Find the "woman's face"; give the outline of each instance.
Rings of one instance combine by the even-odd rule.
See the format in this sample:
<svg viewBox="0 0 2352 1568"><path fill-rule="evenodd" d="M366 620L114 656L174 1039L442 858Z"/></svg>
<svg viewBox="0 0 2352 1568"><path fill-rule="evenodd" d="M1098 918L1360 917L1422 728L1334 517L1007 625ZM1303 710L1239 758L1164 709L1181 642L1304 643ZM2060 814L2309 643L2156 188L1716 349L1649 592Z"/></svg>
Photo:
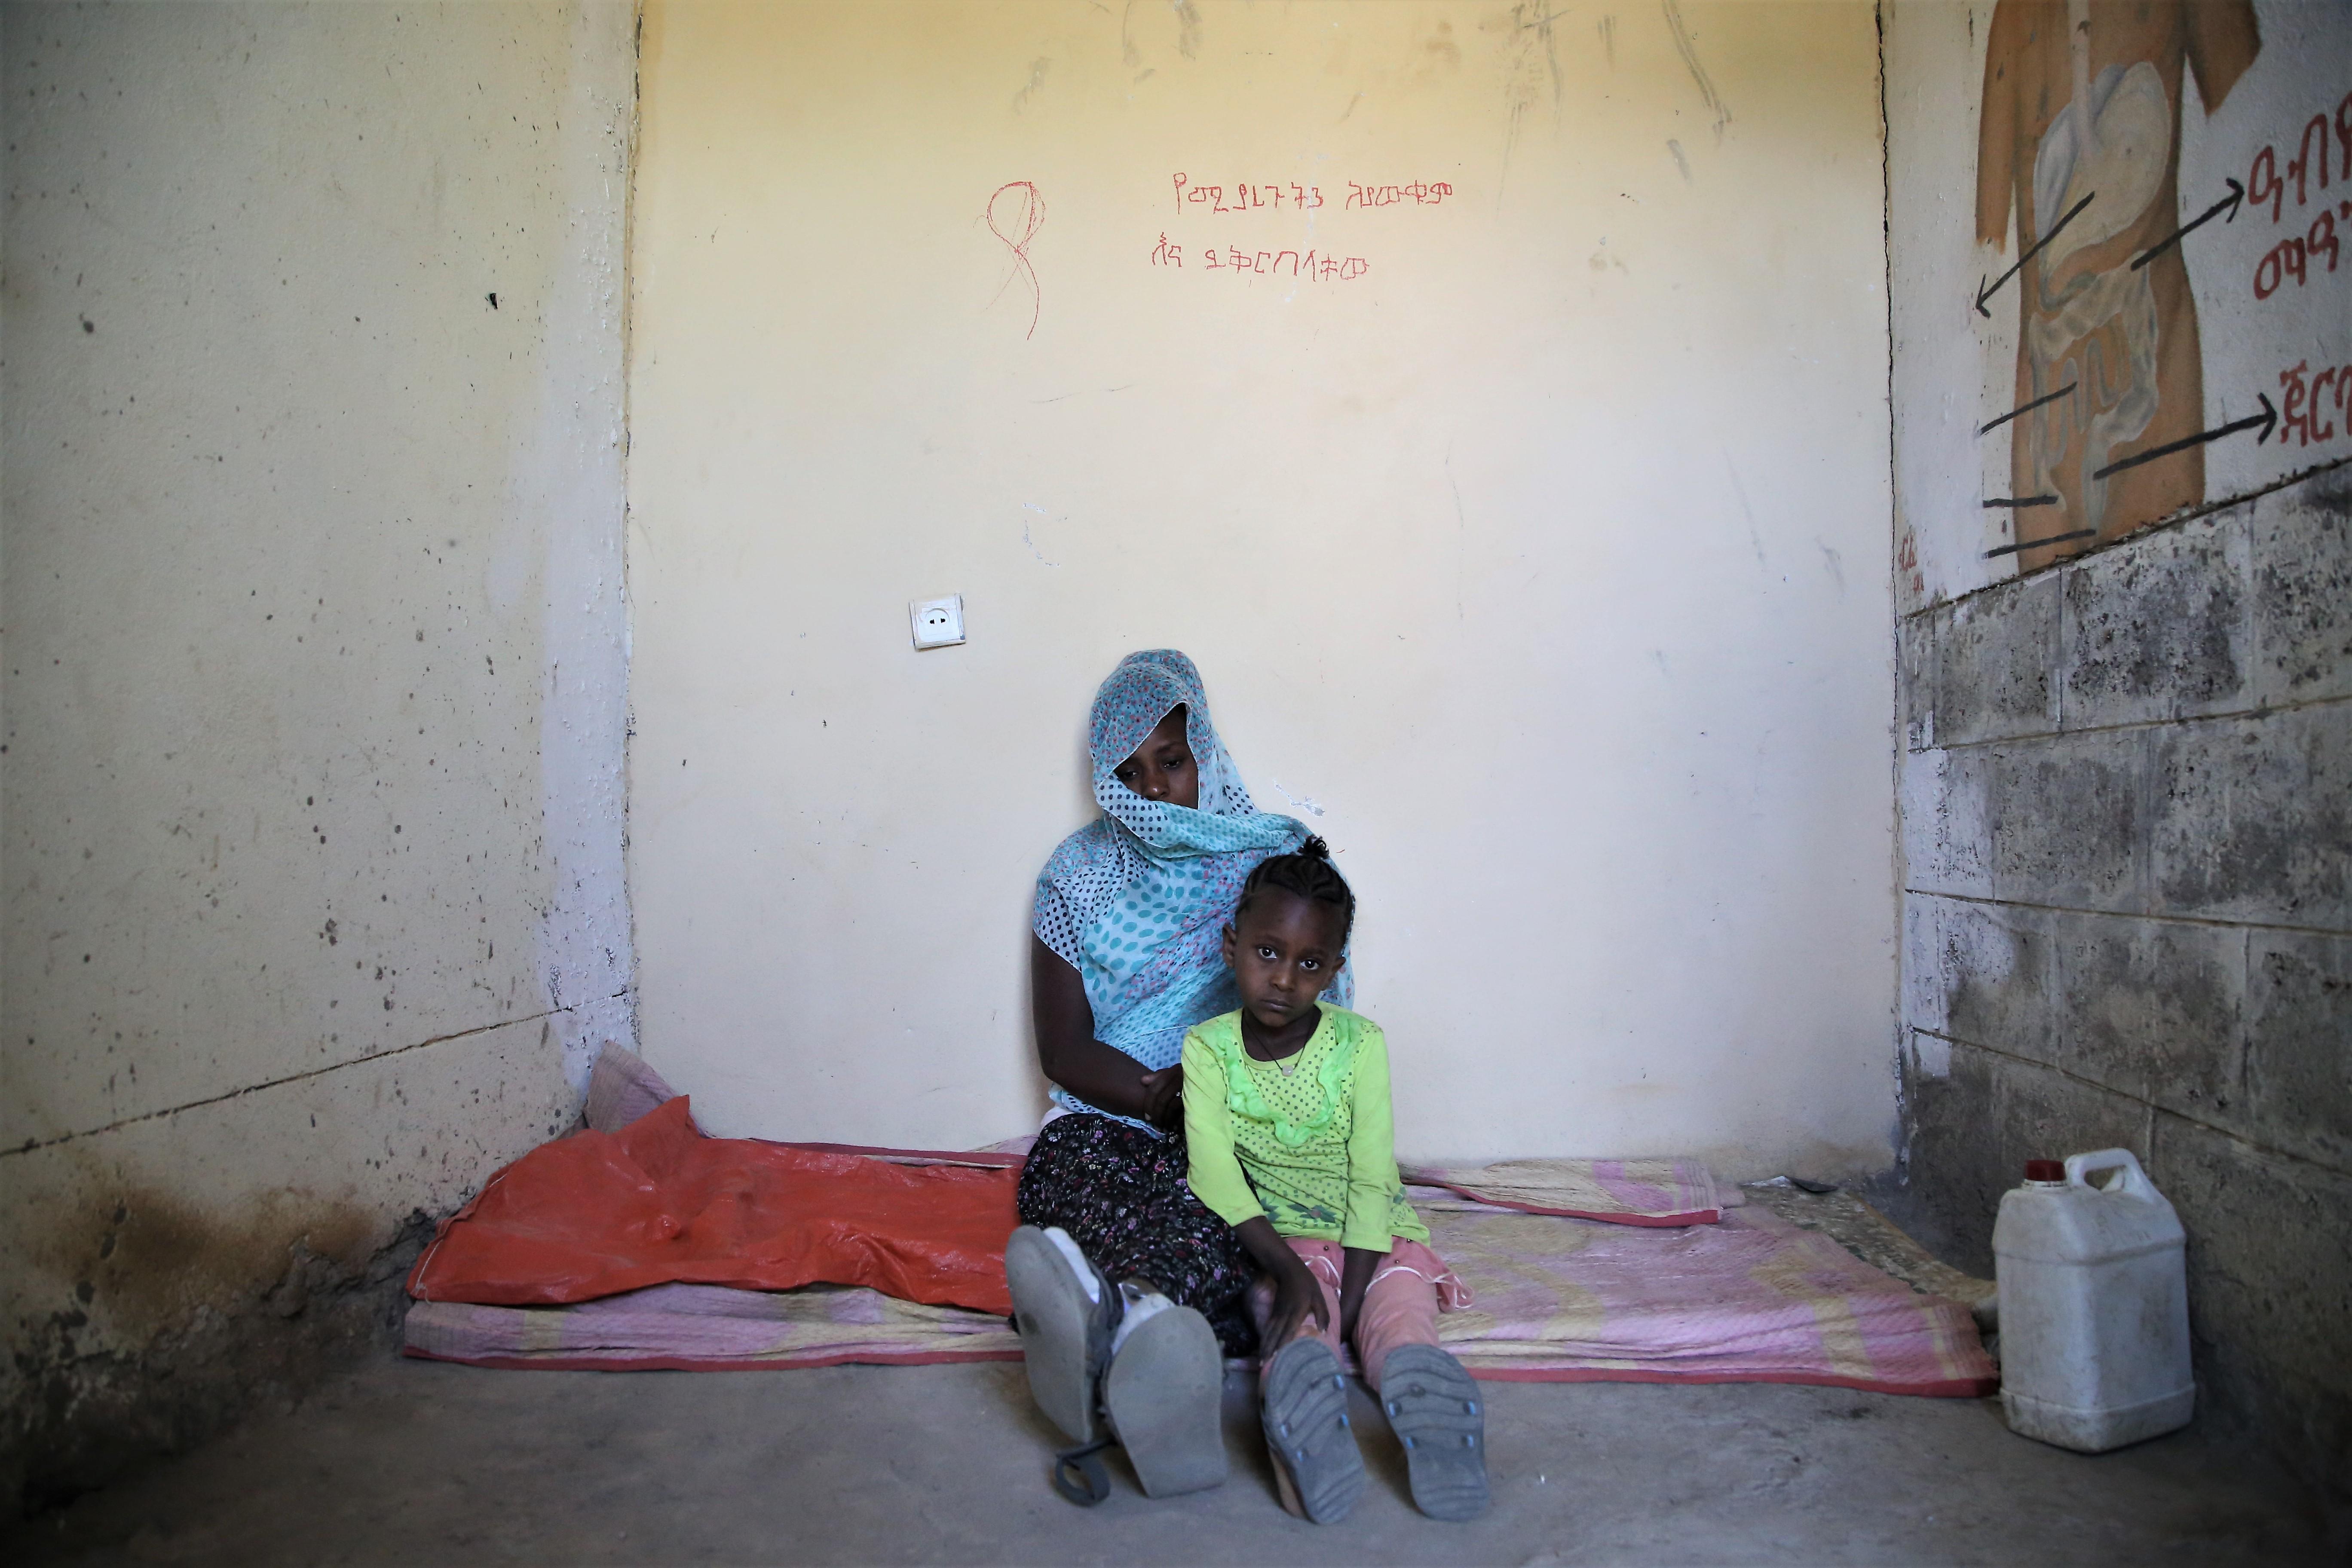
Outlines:
<svg viewBox="0 0 2352 1568"><path fill-rule="evenodd" d="M1190 808L1198 806L1199 784L1197 763L1187 739L1187 710L1181 704L1165 717L1133 754L1114 768L1114 777L1142 798Z"/></svg>

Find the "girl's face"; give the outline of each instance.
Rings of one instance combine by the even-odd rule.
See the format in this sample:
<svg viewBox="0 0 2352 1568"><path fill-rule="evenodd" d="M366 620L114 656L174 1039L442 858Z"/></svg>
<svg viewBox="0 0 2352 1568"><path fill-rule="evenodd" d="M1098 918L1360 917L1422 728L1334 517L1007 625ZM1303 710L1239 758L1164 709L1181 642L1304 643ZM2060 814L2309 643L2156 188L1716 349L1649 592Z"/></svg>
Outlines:
<svg viewBox="0 0 2352 1568"><path fill-rule="evenodd" d="M1317 997L1333 984L1344 961L1341 950L1345 913L1340 907L1305 899L1280 888L1263 888L1223 933L1224 958L1234 975L1246 1012L1261 1028L1272 1034L1310 1031L1318 1015Z"/></svg>
<svg viewBox="0 0 2352 1568"><path fill-rule="evenodd" d="M1197 808L1199 793L1198 767L1187 738L1187 710L1181 704L1163 719L1136 752L1114 769L1114 777L1140 797L1188 808Z"/></svg>

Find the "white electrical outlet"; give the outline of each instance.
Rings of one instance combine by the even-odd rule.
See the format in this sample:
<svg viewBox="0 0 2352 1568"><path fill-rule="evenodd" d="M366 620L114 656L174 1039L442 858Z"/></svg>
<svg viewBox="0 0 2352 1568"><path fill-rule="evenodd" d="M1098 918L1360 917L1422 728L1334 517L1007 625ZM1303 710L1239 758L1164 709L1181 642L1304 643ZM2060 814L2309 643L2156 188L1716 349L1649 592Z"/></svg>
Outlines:
<svg viewBox="0 0 2352 1568"><path fill-rule="evenodd" d="M960 595L951 595L944 597L910 603L913 646L919 650L962 644L965 640L962 601Z"/></svg>

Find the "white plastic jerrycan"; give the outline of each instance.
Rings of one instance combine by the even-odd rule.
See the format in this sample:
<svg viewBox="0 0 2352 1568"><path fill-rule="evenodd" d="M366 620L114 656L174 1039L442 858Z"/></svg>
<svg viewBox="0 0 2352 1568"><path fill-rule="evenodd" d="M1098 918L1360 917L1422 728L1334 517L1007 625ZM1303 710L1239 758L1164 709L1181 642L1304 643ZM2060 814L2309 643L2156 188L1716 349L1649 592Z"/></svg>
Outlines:
<svg viewBox="0 0 2352 1568"><path fill-rule="evenodd" d="M2012 1431L2082 1453L2105 1451L2178 1429L2191 1420L2195 1398L2188 1322L2182 1226L2129 1151L2112 1149L2056 1161L2028 1161L2026 1184L2003 1194L1994 1232L2004 1413Z"/></svg>

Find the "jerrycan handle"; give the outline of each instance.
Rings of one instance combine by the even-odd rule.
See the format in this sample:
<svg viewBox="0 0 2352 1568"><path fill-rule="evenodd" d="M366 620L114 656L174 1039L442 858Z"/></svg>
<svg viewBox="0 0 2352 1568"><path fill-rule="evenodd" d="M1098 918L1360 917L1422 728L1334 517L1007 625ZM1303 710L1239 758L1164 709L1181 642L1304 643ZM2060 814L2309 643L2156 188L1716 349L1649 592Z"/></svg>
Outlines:
<svg viewBox="0 0 2352 1568"><path fill-rule="evenodd" d="M2070 1185L2145 1198L2152 1194L2152 1187L2134 1154L2128 1149L2114 1148L2102 1151L2071 1155L2064 1162L2066 1180ZM2088 1179L2093 1173L2119 1169L2125 1173L2112 1187L2099 1187Z"/></svg>

